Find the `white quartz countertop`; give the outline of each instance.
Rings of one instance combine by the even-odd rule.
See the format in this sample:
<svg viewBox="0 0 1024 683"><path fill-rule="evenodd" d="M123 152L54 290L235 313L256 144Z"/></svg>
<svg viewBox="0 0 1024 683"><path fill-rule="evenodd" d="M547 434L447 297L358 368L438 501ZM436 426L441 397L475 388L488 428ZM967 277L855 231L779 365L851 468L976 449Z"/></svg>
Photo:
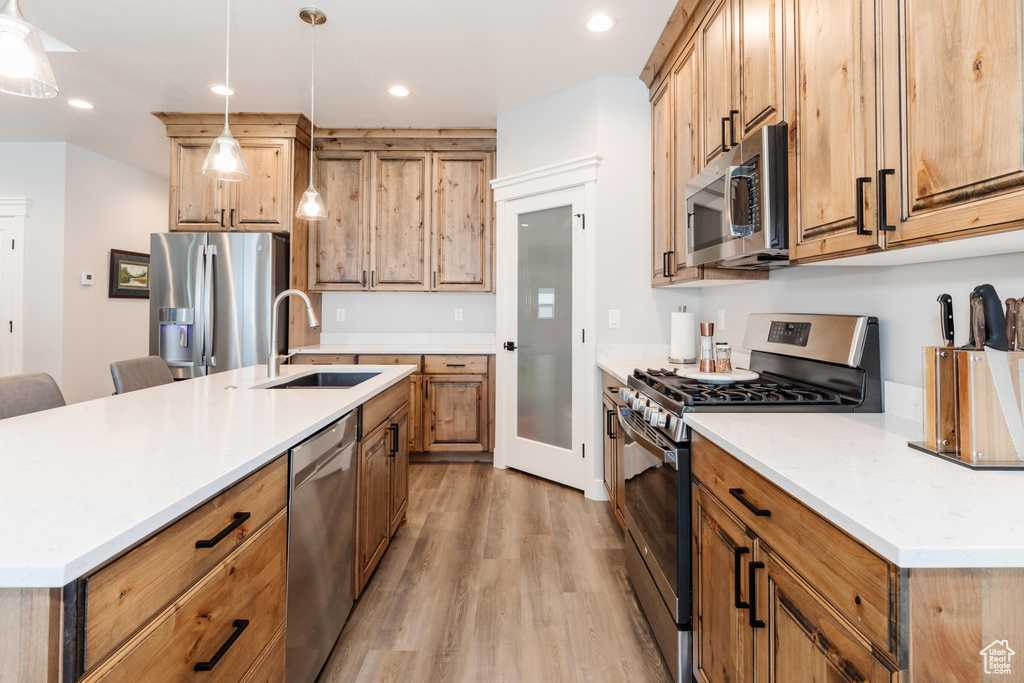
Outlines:
<svg viewBox="0 0 1024 683"><path fill-rule="evenodd" d="M360 366L358 370L382 373L354 388L263 390L259 386L318 371L351 372L355 367L315 368L308 366L283 367L277 380L266 379L266 366L256 366L0 421L0 587L60 587L81 576L270 461L414 371L415 366Z"/></svg>
<svg viewBox="0 0 1024 683"><path fill-rule="evenodd" d="M373 354L396 355L412 354L417 355L427 354L448 355L493 355L495 351L493 344L469 344L465 343L435 344L399 343L395 344L377 343L360 343L356 344L324 344L302 347L291 350L300 354Z"/></svg>
<svg viewBox="0 0 1024 683"><path fill-rule="evenodd" d="M1024 471L975 471L907 447L908 440L920 440L921 425L883 414L843 414L687 413L688 425L900 568L1024 567Z"/></svg>

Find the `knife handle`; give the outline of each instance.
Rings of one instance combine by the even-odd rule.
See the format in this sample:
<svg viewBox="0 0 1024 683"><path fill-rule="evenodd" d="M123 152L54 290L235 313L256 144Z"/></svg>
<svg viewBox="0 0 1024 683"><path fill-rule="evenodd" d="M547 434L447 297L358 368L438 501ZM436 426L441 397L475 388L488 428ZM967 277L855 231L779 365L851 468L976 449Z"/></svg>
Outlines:
<svg viewBox="0 0 1024 683"><path fill-rule="evenodd" d="M984 348L987 337L986 335L984 305L981 297L976 292L971 299L971 339L970 346L976 350L980 350Z"/></svg>
<svg viewBox="0 0 1024 683"><path fill-rule="evenodd" d="M988 283L977 287L974 291L979 294L983 302L985 333L985 340L983 346L987 346L997 350L1008 351L1008 346L1006 336L1006 325L1003 304L993 286Z"/></svg>
<svg viewBox="0 0 1024 683"><path fill-rule="evenodd" d="M938 297L941 309L941 321L943 338L949 347L954 344L954 324L952 298L950 294L943 294Z"/></svg>
<svg viewBox="0 0 1024 683"><path fill-rule="evenodd" d="M1017 334L1017 300L1013 298L1009 298L1005 301L1006 309L1005 319L1006 323L1006 334L1008 350L1013 352L1016 348Z"/></svg>

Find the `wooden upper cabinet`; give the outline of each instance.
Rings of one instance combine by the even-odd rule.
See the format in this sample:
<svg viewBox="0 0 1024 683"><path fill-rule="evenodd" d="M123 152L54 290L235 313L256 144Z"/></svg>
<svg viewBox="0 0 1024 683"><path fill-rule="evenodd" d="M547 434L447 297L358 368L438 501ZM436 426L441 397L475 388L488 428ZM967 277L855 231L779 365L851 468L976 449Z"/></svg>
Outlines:
<svg viewBox="0 0 1024 683"><path fill-rule="evenodd" d="M373 168L372 183L374 191L371 203L371 288L378 290L403 291L427 291L429 287L430 241L429 235L430 203L429 182L431 161L429 152L379 152L373 154Z"/></svg>
<svg viewBox="0 0 1024 683"><path fill-rule="evenodd" d="M669 253L672 249L671 239L673 186L672 159L672 87L671 79L666 79L660 90L655 93L652 102L652 155L653 159L652 172L652 286L668 283L670 270L666 273L666 266L669 266Z"/></svg>
<svg viewBox="0 0 1024 683"><path fill-rule="evenodd" d="M680 277L686 268L688 218L684 185L697 174L699 165L698 161L700 108L699 103L697 49L692 45L684 50L679 60L674 64L671 77L674 114L673 128L674 134L673 167L674 177L673 216L670 245L672 269L671 274L673 279Z"/></svg>
<svg viewBox="0 0 1024 683"><path fill-rule="evenodd" d="M284 140L258 140L248 139L241 143L242 152L250 174L249 180L232 184L235 196L229 211L228 222L231 229L240 231L273 232L287 231L291 223L291 216L284 212L292 210L290 191L292 184L291 171L292 165L290 145Z"/></svg>
<svg viewBox="0 0 1024 683"><path fill-rule="evenodd" d="M736 127L736 139L742 141L747 135L763 125L773 125L783 120L784 98L784 78L783 13L782 0L732 0L734 25L733 36L734 102L740 114L734 120Z"/></svg>
<svg viewBox="0 0 1024 683"><path fill-rule="evenodd" d="M700 95L702 135L702 167L731 147L731 142L739 132L730 130L730 114L733 109L732 102L731 17L731 2L727 0L718 0L711 8L698 30L701 74L700 83Z"/></svg>
<svg viewBox="0 0 1024 683"><path fill-rule="evenodd" d="M434 184L431 231L433 264L430 289L437 291L487 291L491 290L492 210L489 187L493 154L488 152L440 152L434 154L432 174Z"/></svg>
<svg viewBox="0 0 1024 683"><path fill-rule="evenodd" d="M851 0L792 0L793 22L786 22L795 27L793 50L795 67L787 77L795 80L786 86L795 96L787 119L789 124L791 260L815 260L845 253L857 253L880 248L885 243L876 226L875 206L876 146L878 136L876 111L875 4Z"/></svg>
<svg viewBox="0 0 1024 683"><path fill-rule="evenodd" d="M170 205L170 226L171 230L196 231L227 230L227 210L230 204L230 183L201 175L202 168L211 146L212 139L201 138L197 139L181 139L172 141Z"/></svg>
<svg viewBox="0 0 1024 683"><path fill-rule="evenodd" d="M926 241L944 235L991 231L1012 223L1018 227L1024 215L1024 112L1021 100L1024 77L1022 69L1021 0L951 0L939 3L922 0L891 0L883 5L885 14L883 23L884 46L891 56L883 61L886 101L885 167L897 172L887 179L889 223L897 228L889 237L890 242ZM903 32L895 30L897 19Z"/></svg>
<svg viewBox="0 0 1024 683"><path fill-rule="evenodd" d="M310 274L311 288L318 291L363 290L368 286L370 154L356 152L319 155L316 162L319 189L326 208L327 218L310 224Z"/></svg>

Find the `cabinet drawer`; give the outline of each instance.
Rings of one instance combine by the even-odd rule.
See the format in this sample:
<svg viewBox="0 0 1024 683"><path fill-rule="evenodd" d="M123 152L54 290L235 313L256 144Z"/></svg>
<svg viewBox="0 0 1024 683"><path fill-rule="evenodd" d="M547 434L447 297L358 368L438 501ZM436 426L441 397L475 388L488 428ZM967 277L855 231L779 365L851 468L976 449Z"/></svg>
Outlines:
<svg viewBox="0 0 1024 683"><path fill-rule="evenodd" d="M484 355L425 355L424 360L424 374L470 374L487 375L488 356Z"/></svg>
<svg viewBox="0 0 1024 683"><path fill-rule="evenodd" d="M272 642L267 646L242 680L242 683L285 683L286 647L286 630L283 624L273 638Z"/></svg>
<svg viewBox="0 0 1024 683"><path fill-rule="evenodd" d="M102 660L125 640L193 585L283 508L287 502L287 456L282 456L149 539L86 579L85 668L89 669ZM197 541L213 539L236 522L236 513L249 513L249 517L210 548L196 548Z"/></svg>
<svg viewBox="0 0 1024 683"><path fill-rule="evenodd" d="M352 365L356 364L356 356L351 354L296 354L289 359L289 364L294 365Z"/></svg>
<svg viewBox="0 0 1024 683"><path fill-rule="evenodd" d="M203 683L239 681L248 672L282 626L285 618L287 531L287 515L282 511L272 524L255 537L242 552L213 572L205 583L185 598L183 602L140 641L122 651L123 655L112 667L91 680L112 683L116 681L174 681L199 680L195 670L196 663L212 661L236 633L238 635L210 670L201 673Z"/></svg>
<svg viewBox="0 0 1024 683"><path fill-rule="evenodd" d="M361 434L364 439L403 405L408 403L410 394L410 380L405 378L368 401L362 407Z"/></svg>
<svg viewBox="0 0 1024 683"><path fill-rule="evenodd" d="M358 364L365 365L412 365L416 366L418 372L421 368L422 357L419 355L386 355L374 354L368 355L360 354L358 357Z"/></svg>
<svg viewBox="0 0 1024 683"><path fill-rule="evenodd" d="M752 531L783 557L786 561L860 630L884 650L895 653L896 585L896 568L699 434L693 431L692 474ZM759 516L742 501L759 510L770 512L767 516Z"/></svg>

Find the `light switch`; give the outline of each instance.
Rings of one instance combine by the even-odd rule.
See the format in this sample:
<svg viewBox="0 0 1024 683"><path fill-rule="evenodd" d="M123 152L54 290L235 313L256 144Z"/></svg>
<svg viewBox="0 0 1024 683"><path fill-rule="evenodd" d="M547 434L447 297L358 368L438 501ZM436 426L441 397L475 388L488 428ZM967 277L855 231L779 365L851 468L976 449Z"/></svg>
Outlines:
<svg viewBox="0 0 1024 683"><path fill-rule="evenodd" d="M345 322L345 308L337 308L336 311L336 322Z"/></svg>
<svg viewBox="0 0 1024 683"><path fill-rule="evenodd" d="M616 309L609 309L608 316L608 328L621 328L621 321L620 310Z"/></svg>
<svg viewBox="0 0 1024 683"><path fill-rule="evenodd" d="M454 319L457 323L463 321L463 309L457 307L454 311Z"/></svg>

